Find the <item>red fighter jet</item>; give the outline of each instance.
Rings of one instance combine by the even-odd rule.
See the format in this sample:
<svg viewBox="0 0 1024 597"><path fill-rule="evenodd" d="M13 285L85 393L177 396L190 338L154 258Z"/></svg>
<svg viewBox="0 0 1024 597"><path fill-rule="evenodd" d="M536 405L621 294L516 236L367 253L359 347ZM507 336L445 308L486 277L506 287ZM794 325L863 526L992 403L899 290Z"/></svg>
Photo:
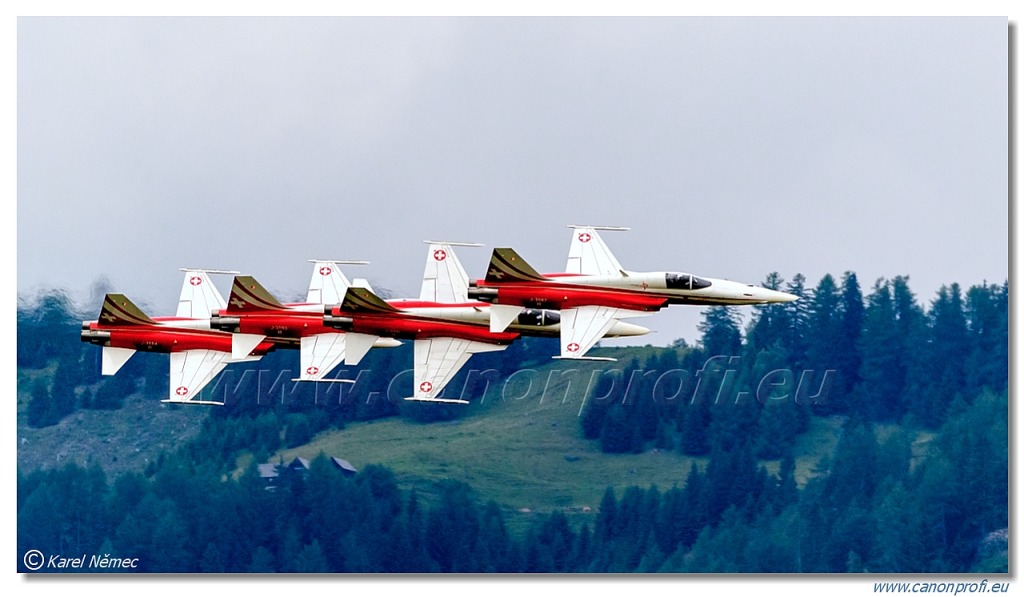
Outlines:
<svg viewBox="0 0 1024 597"><path fill-rule="evenodd" d="M408 400L468 404L466 400L439 398L440 392L474 353L503 350L520 334L512 332L491 333L487 326L441 318L436 312L443 309L435 305L401 309L385 301L366 288L349 288L342 303L326 309L324 319L327 324L355 335L373 338L384 336L414 340L414 394Z"/></svg>
<svg viewBox="0 0 1024 597"><path fill-rule="evenodd" d="M486 277L475 282L469 293L470 297L493 303L490 313L490 330L501 331L525 308L559 309L561 320L561 358L614 360L598 357L584 357L585 353L622 318L644 316L673 304L706 305L744 305L790 302L798 297L782 292L727 280L700 277L683 272L632 272L624 269L599 236L598 230L627 230L622 228L571 225L573 234L565 273L540 274L511 248L494 248Z"/></svg>
<svg viewBox="0 0 1024 597"><path fill-rule="evenodd" d="M324 306L339 304L351 284L339 269L339 264L366 264L360 261L310 260L314 265L306 303L282 303L251 276L235 276L226 307L216 310L212 315L211 326L216 329L232 333L233 354L237 356L248 352L252 347L268 341L282 348L298 348L300 352L300 377L292 381L314 381L354 383L346 379L327 379L327 375L345 359L351 364L356 363L373 347L391 347L401 345L399 341L389 338L375 338L346 334L337 329L323 325Z"/></svg>
<svg viewBox="0 0 1024 597"><path fill-rule="evenodd" d="M382 300L368 288L350 288L342 304L325 310L325 323L346 331L351 335L363 335L368 339L384 336L414 340L414 393L408 400L467 403L463 400L439 398L442 390L473 354L502 350L519 335L559 336L559 320L557 311L525 309L518 313L504 330L493 332L489 329L491 304L468 299L469 283L467 274L453 251L453 246L481 246L476 244L441 241L424 241L429 245L419 299ZM646 328L630 324L620 323L606 331L608 336L640 335L649 332Z"/></svg>
<svg viewBox="0 0 1024 597"><path fill-rule="evenodd" d="M201 390L229 363L257 360L275 347L267 341L255 344L244 355L232 356L232 338L230 334L210 329L210 310L224 306L224 300L210 281L207 270L187 269L176 317L149 317L123 294L106 294L98 320L82 322L81 340L102 346L102 375L114 375L136 351L170 353L170 382L169 397L162 401L172 403L220 405L224 403L199 399Z"/></svg>

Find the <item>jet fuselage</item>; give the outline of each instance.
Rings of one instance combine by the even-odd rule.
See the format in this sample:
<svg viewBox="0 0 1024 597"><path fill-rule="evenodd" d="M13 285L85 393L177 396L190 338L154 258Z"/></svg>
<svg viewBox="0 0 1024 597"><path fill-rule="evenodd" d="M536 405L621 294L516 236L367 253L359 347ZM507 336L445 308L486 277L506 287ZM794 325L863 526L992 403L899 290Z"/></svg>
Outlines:
<svg viewBox="0 0 1024 597"><path fill-rule="evenodd" d="M778 302L788 302L796 298L791 295L757 286L725 280L699 277L684 273L666 272L623 272L618 275L545 274L543 280L488 281L479 279L469 291L471 297L506 305L516 305L535 308L562 309L593 305L638 311L657 311L671 304L698 305L745 305Z"/></svg>
<svg viewBox="0 0 1024 597"><path fill-rule="evenodd" d="M230 333L208 329L209 320L193 320L178 318L153 318L158 325L103 325L96 321L82 323L81 340L95 345L163 353L181 352L189 350L212 350L231 353L232 337ZM253 350L253 354L265 354L274 348L272 343L266 342L260 344Z"/></svg>
<svg viewBox="0 0 1024 597"><path fill-rule="evenodd" d="M485 320L483 324L461 320L454 316L473 310L473 307L418 301L407 301L418 306L407 308L401 305L404 301L387 302L395 310L374 312L358 311L347 311L340 305L326 307L322 318L325 324L342 331L407 339L420 339L448 337L494 344L509 344L520 335L516 332L490 333Z"/></svg>
<svg viewBox="0 0 1024 597"><path fill-rule="evenodd" d="M439 303L410 299L386 301L391 305L411 315L484 326L489 326L491 304L479 301L463 303ZM529 336L550 337L558 337L560 333L560 314L555 310L539 307L525 310L508 326L507 330ZM638 325L618 321L607 333L606 337L638 336L650 333L648 329Z"/></svg>

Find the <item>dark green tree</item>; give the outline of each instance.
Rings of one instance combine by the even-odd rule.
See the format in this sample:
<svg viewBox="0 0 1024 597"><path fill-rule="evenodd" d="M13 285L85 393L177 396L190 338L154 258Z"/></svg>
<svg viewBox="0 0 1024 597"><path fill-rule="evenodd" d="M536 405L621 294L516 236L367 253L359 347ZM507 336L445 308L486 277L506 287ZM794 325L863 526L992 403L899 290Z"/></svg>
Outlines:
<svg viewBox="0 0 1024 597"><path fill-rule="evenodd" d="M842 364L845 340L843 336L843 308L842 297L834 279L830 274L825 274L813 292L808 309L807 361L805 366L814 373L816 379L820 379L830 371L838 378ZM813 405L815 412L823 414L830 414L842 410L843 398L840 394L843 390L837 379L828 398Z"/></svg>
<svg viewBox="0 0 1024 597"><path fill-rule="evenodd" d="M479 510L470 495L471 489L463 483L452 481L445 481L441 487L441 502L431 510L427 518L427 553L438 563L440 572L471 572L479 569L477 558L479 554L477 550L480 530Z"/></svg>
<svg viewBox="0 0 1024 597"><path fill-rule="evenodd" d="M45 380L37 379L32 383L29 400L26 409L26 421L29 426L39 428L48 426L56 423L60 419L55 419L51 411L52 407L52 398L50 393L49 386Z"/></svg>
<svg viewBox="0 0 1024 597"><path fill-rule="evenodd" d="M937 428L944 419L948 408L955 396L964 390L966 377L964 366L964 355L970 354L963 303L959 285L954 284L948 288L944 286L940 289L928 315L928 327L924 333L910 339L913 349L909 354L905 402L909 403L909 411L919 421L931 428Z"/></svg>
<svg viewBox="0 0 1024 597"><path fill-rule="evenodd" d="M698 325L698 329L701 333L701 345L705 354L709 357L718 355L731 356L740 354L742 339L738 315L733 307L725 306L715 306L707 309L703 312L704 320Z"/></svg>
<svg viewBox="0 0 1024 597"><path fill-rule="evenodd" d="M865 327L859 347L862 358L859 377L861 381L855 390L854 413L872 421L894 420L901 415L901 399L904 377L902 342L890 285L886 280L879 279L873 288L865 314Z"/></svg>
<svg viewBox="0 0 1024 597"><path fill-rule="evenodd" d="M848 412L850 408L848 397L860 381L861 355L860 347L865 315L864 300L856 274L852 272L846 272L843 277L841 287L840 328L839 342L835 346L838 374L836 400L833 404L835 412Z"/></svg>
<svg viewBox="0 0 1024 597"><path fill-rule="evenodd" d="M972 286L967 292L965 308L965 315L968 331L968 354L965 367L966 373L965 383L970 389L967 395L974 395L986 388L994 392L1000 392L1006 389L1008 384L1008 284L1004 282L1003 286L987 285Z"/></svg>

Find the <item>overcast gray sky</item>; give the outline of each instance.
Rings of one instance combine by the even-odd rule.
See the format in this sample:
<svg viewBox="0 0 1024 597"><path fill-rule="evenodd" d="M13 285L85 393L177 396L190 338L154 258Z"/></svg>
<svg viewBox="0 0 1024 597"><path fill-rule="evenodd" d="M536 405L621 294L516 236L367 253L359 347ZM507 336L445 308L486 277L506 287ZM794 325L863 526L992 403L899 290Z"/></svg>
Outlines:
<svg viewBox="0 0 1024 597"><path fill-rule="evenodd" d="M921 302L931 301L941 284L1001 283L1008 275L1008 28L1004 18L19 18L18 23L18 291L21 296L59 285L84 298L99 277L160 315L174 312L182 266L233 269L252 275L286 299L304 295L310 258L366 259L371 265L346 269L403 298L418 294L428 238L485 243L486 247L458 251L471 277L482 277L492 246L512 246L540 271L563 271L571 223L628 226L631 232L606 232L605 240L628 270L677 270L759 284L769 272L805 275L811 288L825 275L856 271L866 294L876 278L907 275ZM699 308L675 307L636 322L658 330L639 342L665 345L678 337L696 340Z"/></svg>

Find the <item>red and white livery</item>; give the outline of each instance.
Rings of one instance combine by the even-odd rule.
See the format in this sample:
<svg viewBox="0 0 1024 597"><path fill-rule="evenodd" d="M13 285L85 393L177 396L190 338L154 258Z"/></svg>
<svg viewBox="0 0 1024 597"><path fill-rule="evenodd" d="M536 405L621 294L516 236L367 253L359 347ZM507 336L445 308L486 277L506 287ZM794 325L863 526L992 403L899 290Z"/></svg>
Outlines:
<svg viewBox="0 0 1024 597"><path fill-rule="evenodd" d="M252 347L268 341L282 348L298 348L300 353L299 376L295 381L328 381L352 383L352 380L326 378L328 374L344 361L356 363L373 347L389 347L401 345L399 341L389 338L378 338L367 343L365 338L346 334L337 329L323 325L324 306L339 304L351 284L341 271L340 264L366 264L364 261L312 260L313 266L306 302L283 304L251 276L235 276L226 308L215 311L210 324L216 329L232 333L232 353L237 356L248 352Z"/></svg>
<svg viewBox="0 0 1024 597"><path fill-rule="evenodd" d="M673 304L708 305L747 305L763 303L788 302L797 299L793 295L752 285L676 272L634 272L624 269L601 238L597 230L627 230L623 228L570 225L572 237L565 273L540 274L511 248L494 248L486 277L472 284L469 296L493 303L490 313L490 330L502 331L526 308L559 309L561 316L561 359L594 359L583 355L622 318L644 316Z"/></svg>
<svg viewBox="0 0 1024 597"><path fill-rule="evenodd" d="M170 403L223 405L221 402L200 399L201 390L229 363L256 360L274 348L271 343L256 343L244 354L232 356L232 335L210 329L210 314L225 306L224 300L209 278L209 273L236 273L211 270L186 269L176 315L172 317L149 317L123 294L111 293L106 295L97 320L82 322L81 340L102 346L102 375L113 375L138 351L170 353L170 380L168 398L162 401Z"/></svg>

